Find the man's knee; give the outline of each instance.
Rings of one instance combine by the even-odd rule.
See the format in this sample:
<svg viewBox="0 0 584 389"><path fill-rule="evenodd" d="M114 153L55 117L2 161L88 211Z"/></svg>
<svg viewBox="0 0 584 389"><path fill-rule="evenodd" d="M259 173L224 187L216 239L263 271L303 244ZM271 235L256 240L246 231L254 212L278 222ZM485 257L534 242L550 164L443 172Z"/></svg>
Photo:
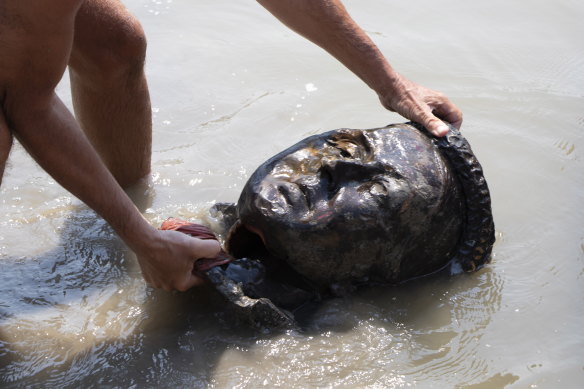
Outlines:
<svg viewBox="0 0 584 389"><path fill-rule="evenodd" d="M84 78L88 77L98 78L94 81L102 82L122 76L142 73L146 54L146 38L143 30L138 20L125 9L117 0L87 0L77 14L73 48L69 65L73 71Z"/></svg>

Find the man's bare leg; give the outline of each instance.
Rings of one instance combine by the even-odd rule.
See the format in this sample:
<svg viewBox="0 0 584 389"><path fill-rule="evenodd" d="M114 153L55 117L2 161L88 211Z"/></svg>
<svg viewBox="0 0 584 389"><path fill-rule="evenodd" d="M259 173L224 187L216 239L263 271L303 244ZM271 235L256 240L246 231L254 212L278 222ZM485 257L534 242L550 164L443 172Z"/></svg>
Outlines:
<svg viewBox="0 0 584 389"><path fill-rule="evenodd" d="M6 163L12 144L12 135L8 127L6 122L2 111L0 109L0 184L1 184L4 171Z"/></svg>
<svg viewBox="0 0 584 389"><path fill-rule="evenodd" d="M80 125L108 168L123 188L131 186L150 173L152 132L150 99L144 72L144 64L146 48L146 39L139 23L118 0L85 0L76 16L74 42L69 64L69 68L75 114Z"/></svg>
<svg viewBox="0 0 584 389"><path fill-rule="evenodd" d="M189 237L177 231L160 231L149 224L136 208L108 170L83 133L75 119L56 94L55 88L61 78L68 63L73 44L77 11L84 0L41 1L0 0L0 46L3 50L0 56L0 111L14 136L35 159L55 180L102 216L136 254L145 279L153 285L168 290L186 290L204 281L193 272L195 261L201 258L213 258L219 254L220 247L218 242ZM2 126L4 140L7 136L5 130L8 126Z"/></svg>

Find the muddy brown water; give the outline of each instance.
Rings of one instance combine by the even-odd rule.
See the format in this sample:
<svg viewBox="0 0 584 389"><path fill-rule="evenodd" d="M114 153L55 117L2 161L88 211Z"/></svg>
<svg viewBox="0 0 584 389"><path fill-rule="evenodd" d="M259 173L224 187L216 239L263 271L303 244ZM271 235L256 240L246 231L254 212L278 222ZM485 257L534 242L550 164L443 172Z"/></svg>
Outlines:
<svg viewBox="0 0 584 389"><path fill-rule="evenodd" d="M178 295L154 290L144 284L135 259L103 221L41 171L18 144L13 152L0 193L0 387L239 388L275 387L362 388L580 388L584 380L584 92L584 5L577 1L495 1L479 3L459 0L400 2L350 0L345 5L401 72L422 84L443 91L465 111L464 131L483 166L491 189L497 236L492 263L475 274L450 276L445 273L395 287L371 287L350 297L327 300L303 319L304 332L255 333L233 325L216 295L201 289ZM266 158L307 135L341 127L370 128L404 120L382 109L369 88L323 52L283 27L255 2L131 0L125 3L141 19L149 39L148 72L154 111L153 185L131 193L155 226L170 215L213 224L206 211L216 201L235 201L248 175ZM66 78L57 91L70 104Z"/></svg>

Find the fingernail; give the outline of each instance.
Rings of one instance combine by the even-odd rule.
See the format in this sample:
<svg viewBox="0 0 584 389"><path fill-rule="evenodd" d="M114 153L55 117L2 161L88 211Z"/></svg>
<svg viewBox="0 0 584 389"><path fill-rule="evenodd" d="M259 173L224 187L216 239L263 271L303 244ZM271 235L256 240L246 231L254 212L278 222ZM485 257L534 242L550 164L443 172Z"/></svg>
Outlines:
<svg viewBox="0 0 584 389"><path fill-rule="evenodd" d="M449 127L445 124L441 124L436 127L436 133L438 136L442 136L446 135L449 131Z"/></svg>

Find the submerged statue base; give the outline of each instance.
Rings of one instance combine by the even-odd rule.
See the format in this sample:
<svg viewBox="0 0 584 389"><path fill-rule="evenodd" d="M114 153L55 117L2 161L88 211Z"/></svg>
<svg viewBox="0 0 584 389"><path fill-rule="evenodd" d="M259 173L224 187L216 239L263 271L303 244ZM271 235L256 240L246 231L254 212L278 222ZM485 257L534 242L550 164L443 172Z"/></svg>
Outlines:
<svg viewBox="0 0 584 389"><path fill-rule="evenodd" d="M244 320L256 326L283 327L294 325L293 310L306 302L330 293L343 293L358 285L370 282L395 284L438 271L449 264L472 272L489 261L494 237L489 191L480 166L465 138L453 127L444 138L435 138L414 122L367 130L341 129L309 137L269 159L253 173L243 190L237 205L218 205L212 210L223 222L226 233L226 249L235 261L203 270L218 292L223 294Z"/></svg>

